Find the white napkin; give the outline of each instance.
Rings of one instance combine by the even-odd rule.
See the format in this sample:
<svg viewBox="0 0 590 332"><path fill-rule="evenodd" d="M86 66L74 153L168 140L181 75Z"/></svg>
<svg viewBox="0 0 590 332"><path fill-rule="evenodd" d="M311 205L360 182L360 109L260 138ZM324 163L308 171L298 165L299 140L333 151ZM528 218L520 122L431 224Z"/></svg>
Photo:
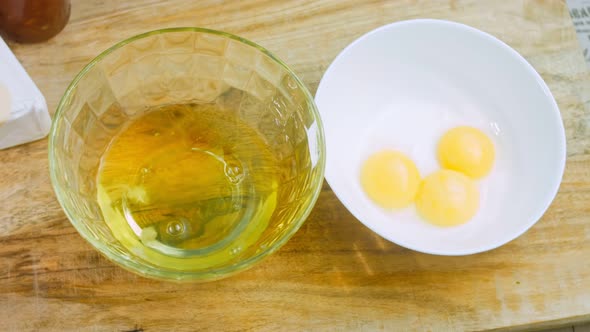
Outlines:
<svg viewBox="0 0 590 332"><path fill-rule="evenodd" d="M42 94L13 54L4 41L0 37L0 149L2 149L21 144L45 137L48 133L50 128L51 122L46 102Z"/></svg>

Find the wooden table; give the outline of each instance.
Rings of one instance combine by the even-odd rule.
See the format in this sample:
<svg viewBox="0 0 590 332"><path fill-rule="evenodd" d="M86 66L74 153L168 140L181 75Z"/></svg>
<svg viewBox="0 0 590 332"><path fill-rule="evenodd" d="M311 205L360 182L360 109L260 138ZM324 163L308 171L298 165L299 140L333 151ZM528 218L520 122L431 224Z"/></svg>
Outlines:
<svg viewBox="0 0 590 332"><path fill-rule="evenodd" d="M236 33L259 43L285 59L313 92L329 64L342 48L367 31L390 22L423 17L447 19L465 23L495 35L519 51L543 76L559 104L566 128L568 144L567 166L560 192L543 219L522 237L494 251L465 257L438 257L414 252L389 243L372 233L346 211L326 184L309 220L286 246L254 268L229 279L205 284L176 284L143 279L112 264L85 242L69 223L56 200L49 182L46 139L0 152L0 330L110 331L279 330L409 330L430 331L538 328L590 320L590 80L564 0L460 1L330 1L100 0L72 0L72 19L64 31L50 42L34 45L10 45L46 97L52 114L69 81L91 58L119 40L148 30L177 26L201 26Z"/></svg>

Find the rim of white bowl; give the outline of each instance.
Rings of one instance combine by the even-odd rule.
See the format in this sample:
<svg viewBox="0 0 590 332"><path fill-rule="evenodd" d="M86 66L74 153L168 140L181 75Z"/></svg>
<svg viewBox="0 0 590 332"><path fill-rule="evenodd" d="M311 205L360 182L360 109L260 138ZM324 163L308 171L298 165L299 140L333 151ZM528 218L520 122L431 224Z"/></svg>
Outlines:
<svg viewBox="0 0 590 332"><path fill-rule="evenodd" d="M489 244L476 246L463 250L441 250L437 251L419 248L402 240L392 238L374 230L369 222L364 222L347 204L337 192L333 190L334 194L353 216L365 226L386 240L411 250L428 254L446 256L461 256L481 253L495 249L508 243L521 236L540 220L552 203L558 192L562 181L565 168L567 151L565 131L559 108L551 91L541 76L523 56L507 44L491 34L461 23L445 20L423 18L393 22L372 30L364 34L345 47L332 61L319 83L315 97L316 101L324 86L324 79L334 71L334 64L344 57L351 50L370 36L382 31L406 25L419 25L426 24L451 26L475 33L508 52L525 67L528 72L537 82L547 97L553 111L551 115L558 128L560 157L559 155L559 167L553 179L553 186L545 195L544 201L536 207L536 213L532 214L529 219L517 232L511 233ZM325 178L332 189L332 181L328 168L326 168ZM330 157L329 150L327 154L327 161ZM322 112L320 108L320 116Z"/></svg>

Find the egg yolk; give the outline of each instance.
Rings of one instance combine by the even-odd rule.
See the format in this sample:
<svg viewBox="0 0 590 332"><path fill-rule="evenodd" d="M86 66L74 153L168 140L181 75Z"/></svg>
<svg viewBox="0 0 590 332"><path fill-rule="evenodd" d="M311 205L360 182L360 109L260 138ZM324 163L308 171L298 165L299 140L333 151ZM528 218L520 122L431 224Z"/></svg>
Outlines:
<svg viewBox="0 0 590 332"><path fill-rule="evenodd" d="M414 200L418 190L420 182L420 175L418 170L413 161L403 154L396 151L383 151L370 156L364 163L361 170L361 184L368 197L383 208L395 209L405 207L411 204Z"/></svg>
<svg viewBox="0 0 590 332"><path fill-rule="evenodd" d="M481 131L473 127L461 126L450 130L440 139L437 152L439 161L443 168L461 172L475 179L480 178L488 174L492 168L495 157L495 151L493 143L488 136Z"/></svg>
<svg viewBox="0 0 590 332"><path fill-rule="evenodd" d="M463 174L452 170L440 170L429 175L423 180L416 198L416 207L419 214L426 220L436 225L443 226L452 226L464 223L471 219L477 212L479 205L479 193L474 181Z"/></svg>

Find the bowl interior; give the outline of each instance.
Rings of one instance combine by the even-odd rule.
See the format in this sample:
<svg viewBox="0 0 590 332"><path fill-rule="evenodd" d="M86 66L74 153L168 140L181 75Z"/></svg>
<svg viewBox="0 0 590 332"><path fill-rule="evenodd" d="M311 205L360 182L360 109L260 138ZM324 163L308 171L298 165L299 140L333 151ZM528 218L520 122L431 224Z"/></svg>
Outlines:
<svg viewBox="0 0 590 332"><path fill-rule="evenodd" d="M289 239L305 220L317 198L323 181L324 149L322 126L312 97L304 85L286 65L260 46L239 37L221 32L197 28L180 28L154 31L125 40L101 54L82 70L67 90L56 112L50 136L50 172L57 197L72 223L85 238L110 259L135 272L156 278L187 280L207 280L223 277L246 268L276 250ZM239 240L211 246L188 258L178 257L161 264L149 258L157 255L150 249L135 250L131 244L139 241L136 237L122 236L112 225L97 201L97 173L103 156L113 138L131 123L149 110L170 107L177 109L203 109L198 105L209 105L237 123L257 132L265 143L264 154L271 154L278 171L273 171L273 183L267 186L269 199L265 201L264 214L263 222L257 222L255 227L244 217L232 232ZM253 179L260 178L265 169L256 168L255 161L243 160L244 165L252 165L245 173ZM239 199L249 199L244 193ZM205 204L212 200L201 200ZM154 137L160 133L154 130ZM227 197L219 197L220 202Z"/></svg>
<svg viewBox="0 0 590 332"><path fill-rule="evenodd" d="M324 122L328 155L326 177L333 190L348 209L364 224L388 240L412 249L433 254L456 255L475 253L495 248L519 236L535 223L549 206L559 187L565 163L565 134L559 111L552 95L540 76L516 51L492 36L461 24L435 20L415 20L391 24L368 33L351 44L334 61L322 79L315 99ZM444 131L457 125L470 125L482 129L492 137L497 149L496 163L491 174L479 183L482 198L479 212L469 223L451 228L440 228L421 221L410 220L411 211L392 214L377 207L367 199L358 182L359 166L370 153L383 148L394 148L406 153L414 159L423 177L439 168L435 154L436 141Z"/></svg>

